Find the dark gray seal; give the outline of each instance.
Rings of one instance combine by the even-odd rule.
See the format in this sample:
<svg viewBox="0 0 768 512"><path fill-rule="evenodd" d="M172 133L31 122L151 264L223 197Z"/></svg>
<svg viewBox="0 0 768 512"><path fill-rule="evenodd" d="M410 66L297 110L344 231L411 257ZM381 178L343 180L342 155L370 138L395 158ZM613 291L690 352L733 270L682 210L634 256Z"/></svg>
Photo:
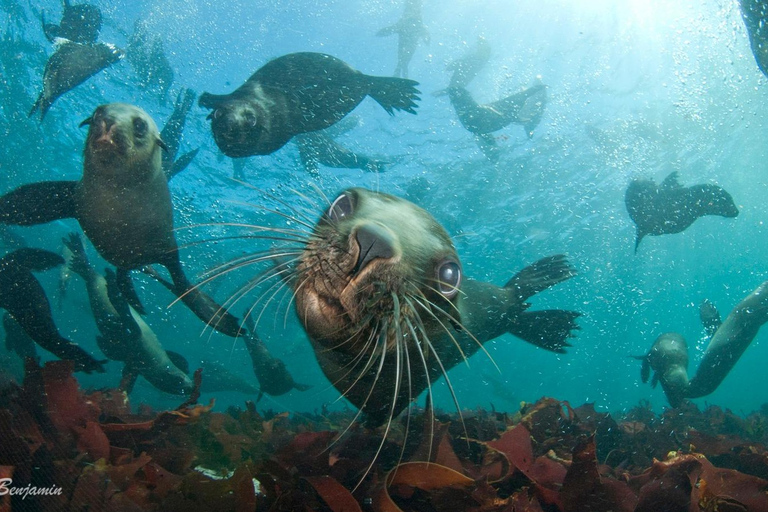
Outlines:
<svg viewBox="0 0 768 512"><path fill-rule="evenodd" d="M397 64L393 76L407 78L409 65L414 55L416 50L422 41L429 43L430 37L422 18L422 0L406 0L404 11L398 22L391 26L379 30L376 35L381 37L397 34L398 38Z"/></svg>
<svg viewBox="0 0 768 512"><path fill-rule="evenodd" d="M157 95L158 100L164 105L167 101L169 92L176 75L165 51L163 39L160 35L151 33L145 20L140 20L135 23L133 32L128 41L126 49L127 59L138 79L138 86Z"/></svg>
<svg viewBox="0 0 768 512"><path fill-rule="evenodd" d="M174 104L174 109L171 115L166 122L159 136L167 146L167 150L162 153L162 166L168 180L172 179L176 175L186 169L199 151L199 147L184 154L180 158L176 158L180 148L182 136L187 116L193 104L197 94L191 89L184 89L179 92Z"/></svg>
<svg viewBox="0 0 768 512"><path fill-rule="evenodd" d="M63 264L64 260L61 256L41 249L24 248L11 252L0 259L0 308L5 309L31 339L41 347L62 359L74 361L74 371L93 372L104 372L103 361L96 360L77 345L61 335L53 321L50 305L44 290L38 280L34 277L33 272L42 272Z"/></svg>
<svg viewBox="0 0 768 512"><path fill-rule="evenodd" d="M62 0L62 17L59 25L46 23L44 10L42 14L42 20L43 30L46 37L50 42L54 42L56 38L62 38L78 43L96 43L102 26L102 15L101 10L96 6L88 3L72 5L69 0Z"/></svg>
<svg viewBox="0 0 768 512"><path fill-rule="evenodd" d="M369 425L388 423L426 389L430 391L434 381L481 349L483 343L508 333L553 352L564 352L575 329L578 312L559 310L530 311L529 298L573 276L576 272L563 255L547 257L520 271L502 287L466 278L450 237L429 213L405 199L357 188L344 191L321 217L298 253L298 261L290 279L295 293L296 312L309 337L322 371L337 390L365 414Z"/></svg>
<svg viewBox="0 0 768 512"><path fill-rule="evenodd" d="M173 291L196 315L213 328L231 336L240 334L239 321L187 280L179 260L178 247L174 235L172 203L166 177L161 166L162 141L155 123L147 113L133 105L116 103L101 106L82 124L90 126L85 147L82 180L32 183L21 187L0 197L0 223L19 225L34 225L70 217L77 219L86 235L104 258L118 268L118 279L123 293L140 312L141 306L131 284L129 271L158 262L167 268L173 280Z"/></svg>
<svg viewBox="0 0 768 512"><path fill-rule="evenodd" d="M124 52L112 44L104 43L78 43L66 40L60 39L55 51L46 64L43 79L43 89L29 113L30 117L39 110L41 121L55 100L104 69L117 62L124 57Z"/></svg>
<svg viewBox="0 0 768 512"><path fill-rule="evenodd" d="M283 146L295 135L327 128L347 115L367 96L373 98L391 115L396 109L415 114L419 92L416 88L417 82L401 78L368 76L354 69L339 59L325 54L304 52L290 54L274 59L255 72L243 85L230 94L214 95L206 92L200 96L199 105L212 110L209 117L215 142L224 154L233 158L270 154Z"/></svg>
<svg viewBox="0 0 768 512"><path fill-rule="evenodd" d="M370 172L382 172L388 162L353 151L343 146L323 130L304 134L297 135L294 140L298 148L301 162L306 171L313 175L319 175L319 165L334 168L361 169Z"/></svg>
<svg viewBox="0 0 768 512"><path fill-rule="evenodd" d="M730 194L720 187L712 184L703 184L685 187L679 184L677 172L671 172L659 186L651 180L642 180L636 179L631 182L625 194L625 205L630 216L637 228L635 248L636 252L640 242L647 235L656 236L666 234L680 233L689 227L699 218L708 215L716 215L729 218L735 218L739 212Z"/></svg>
<svg viewBox="0 0 768 512"><path fill-rule="evenodd" d="M713 333L694 377L688 381L687 370L688 356L686 343L682 336L676 333L667 333L657 340L648 355L643 358L642 378L645 383L650 367L658 376L654 380L660 380L671 407L678 407L686 398L699 398L713 393L731 371L754 339L760 329L768 320L768 281L765 281L738 303L722 323L719 322L720 316L713 304L705 300L700 307L700 317L707 333Z"/></svg>

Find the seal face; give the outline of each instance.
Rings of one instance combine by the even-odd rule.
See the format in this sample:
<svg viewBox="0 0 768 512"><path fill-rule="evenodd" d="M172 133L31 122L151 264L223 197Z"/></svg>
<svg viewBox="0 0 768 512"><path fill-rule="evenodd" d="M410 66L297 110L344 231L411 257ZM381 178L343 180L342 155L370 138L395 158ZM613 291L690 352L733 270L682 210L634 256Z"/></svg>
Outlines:
<svg viewBox="0 0 768 512"><path fill-rule="evenodd" d="M523 270L503 287L464 278L459 258L448 234L429 213L408 201L386 194L355 188L343 192L331 205L316 225L299 256L292 280L298 316L309 337L322 370L333 385L365 414L369 426L390 421L424 390L431 390L431 383L457 364L482 348L482 343L508 332L547 349L560 352L568 345L565 341L577 327L574 322L579 313L559 310L526 312L528 297L575 274L563 256L546 258Z"/></svg>

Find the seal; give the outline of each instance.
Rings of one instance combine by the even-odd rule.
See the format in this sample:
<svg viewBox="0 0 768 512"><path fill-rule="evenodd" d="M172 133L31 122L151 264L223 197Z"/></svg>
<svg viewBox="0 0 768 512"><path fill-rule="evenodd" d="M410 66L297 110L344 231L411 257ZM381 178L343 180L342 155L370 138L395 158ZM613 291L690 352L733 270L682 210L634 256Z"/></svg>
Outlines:
<svg viewBox="0 0 768 512"><path fill-rule="evenodd" d="M746 27L752 52L758 66L764 75L768 76L768 6L762 0L739 0L741 15Z"/></svg>
<svg viewBox="0 0 768 512"><path fill-rule="evenodd" d="M72 272L80 276L85 283L91 310L100 334L97 338L97 343L102 352L111 360L125 362L123 376L130 374L141 375L156 388L169 393L179 395L190 394L194 388L193 382L164 349L156 335L135 309L131 307L119 291L114 272L107 268L106 276L100 275L89 261L80 235L73 233L62 240L68 252L65 257L67 265Z"/></svg>
<svg viewBox="0 0 768 512"><path fill-rule="evenodd" d="M244 316L250 332L242 338L250 355L254 373L259 383L259 393L256 403L260 401L264 394L272 396L280 396L293 390L306 391L313 386L295 382L282 359L274 357L256 333L256 327L252 317L247 312Z"/></svg>
<svg viewBox="0 0 768 512"><path fill-rule="evenodd" d="M199 98L199 105L212 110L208 117L216 144L225 155L234 158L270 154L282 147L295 135L327 128L340 120L353 110L367 96L373 97L391 116L396 109L415 114L418 97L417 82L403 78L370 76L357 71L341 60L326 54L304 52L290 54L274 59L255 72L243 85L230 94L216 95L205 92Z"/></svg>
<svg viewBox="0 0 768 512"><path fill-rule="evenodd" d="M713 333L694 377L688 381L687 370L688 357L686 344L681 334L667 333L657 340L648 355L643 358L642 379L647 382L648 368L653 369L660 378L664 392L671 406L678 407L687 398L699 398L713 393L731 371L754 339L760 329L768 320L768 281L765 281L739 302L721 324L719 312L712 303L705 300L700 307L700 318L707 334Z"/></svg>
<svg viewBox="0 0 768 512"><path fill-rule="evenodd" d="M84 82L99 72L122 59L125 54L122 50L109 43L78 43L63 39L57 39L56 50L46 63L43 79L43 89L29 113L30 117L40 110L40 119L42 120L56 99Z"/></svg>
<svg viewBox="0 0 768 512"><path fill-rule="evenodd" d="M407 78L409 65L420 43L423 41L428 44L430 39L429 34L423 22L422 15L422 0L406 0L405 6L402 17L393 25L379 30L376 35L382 37L398 34L398 56L397 63L394 73L394 77L400 77Z"/></svg>
<svg viewBox="0 0 768 512"><path fill-rule="evenodd" d="M637 226L635 249L636 253L642 239L647 235L656 236L666 234L680 233L689 227L699 218L708 215L716 215L729 218L737 217L739 212L730 194L720 187L712 184L703 184L686 187L680 185L677 172L671 172L659 186L651 180L634 179L625 192L625 204L630 217Z"/></svg>
<svg viewBox="0 0 768 512"><path fill-rule="evenodd" d="M72 5L69 0L62 0L62 18L59 25L46 23L44 12L42 14L42 20L43 30L46 37L50 42L54 42L56 38L63 38L78 43L96 43L102 26L102 15L101 11L97 6L90 4L80 4Z"/></svg>
<svg viewBox="0 0 768 512"><path fill-rule="evenodd" d="M355 152L341 145L328 134L323 131L318 131L297 135L294 139L298 149L301 162L307 172L315 176L319 175L318 165L334 168L361 169L370 172L382 172L387 162Z"/></svg>
<svg viewBox="0 0 768 512"><path fill-rule="evenodd" d="M162 105L166 104L170 88L174 82L175 74L165 51L162 36L151 33L148 20L137 20L134 25L134 30L128 41L126 51L128 61L138 79L138 85L142 88L155 94Z"/></svg>
<svg viewBox="0 0 768 512"><path fill-rule="evenodd" d="M80 181L39 182L22 186L0 197L0 223L19 225L34 225L70 217L77 219L86 235L105 259L118 268L118 279L123 293L138 311L142 312L140 303L131 284L129 271L158 262L168 269L174 284L173 291L196 315L213 328L233 337L240 333L239 321L188 281L179 260L178 247L174 236L172 203L166 177L162 170L160 153L163 145L156 125L147 113L133 105L115 103L100 106L82 125L90 125L85 147L83 173Z"/></svg>
<svg viewBox="0 0 768 512"><path fill-rule="evenodd" d="M104 373L103 362L96 360L76 344L65 338L60 334L53 320L50 304L43 288L32 273L45 271L63 264L64 260L58 255L41 249L24 248L13 251L0 259L0 308L5 309L31 339L41 347L62 359L73 361L75 370L90 373L94 371Z"/></svg>
<svg viewBox="0 0 768 512"><path fill-rule="evenodd" d="M429 213L404 199L355 187L340 194L316 224L310 236L303 243L290 279L295 296L295 310L310 340L322 371L336 389L363 413L369 426L388 424L425 389L431 394L431 383L482 348L483 343L508 333L553 352L564 352L575 329L578 312L559 310L529 311L528 298L575 275L575 270L562 255L545 258L520 271L504 287L463 277L462 265L448 234Z"/></svg>

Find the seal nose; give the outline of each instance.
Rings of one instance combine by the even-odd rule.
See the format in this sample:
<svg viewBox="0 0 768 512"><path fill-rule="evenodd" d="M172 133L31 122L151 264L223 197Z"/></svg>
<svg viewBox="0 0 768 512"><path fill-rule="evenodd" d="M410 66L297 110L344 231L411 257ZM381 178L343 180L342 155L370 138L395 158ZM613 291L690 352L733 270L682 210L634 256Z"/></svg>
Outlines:
<svg viewBox="0 0 768 512"><path fill-rule="evenodd" d="M367 224L360 227L355 234L355 238L359 246L359 254L357 262L352 274L357 274L372 261L377 258L381 258L385 259L393 257L395 253L393 236L389 231L382 227L374 224Z"/></svg>

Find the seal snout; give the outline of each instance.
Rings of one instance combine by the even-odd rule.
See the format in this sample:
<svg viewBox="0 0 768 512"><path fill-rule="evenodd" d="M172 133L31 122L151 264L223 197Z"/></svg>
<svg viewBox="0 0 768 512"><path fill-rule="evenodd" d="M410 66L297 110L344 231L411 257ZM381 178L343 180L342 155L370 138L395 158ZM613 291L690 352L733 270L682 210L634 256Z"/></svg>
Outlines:
<svg viewBox="0 0 768 512"><path fill-rule="evenodd" d="M353 275L357 275L370 263L377 258L388 259L395 256L395 244L394 235L388 230L382 226L375 224L365 224L357 229L355 236L359 249L358 259L352 273Z"/></svg>

